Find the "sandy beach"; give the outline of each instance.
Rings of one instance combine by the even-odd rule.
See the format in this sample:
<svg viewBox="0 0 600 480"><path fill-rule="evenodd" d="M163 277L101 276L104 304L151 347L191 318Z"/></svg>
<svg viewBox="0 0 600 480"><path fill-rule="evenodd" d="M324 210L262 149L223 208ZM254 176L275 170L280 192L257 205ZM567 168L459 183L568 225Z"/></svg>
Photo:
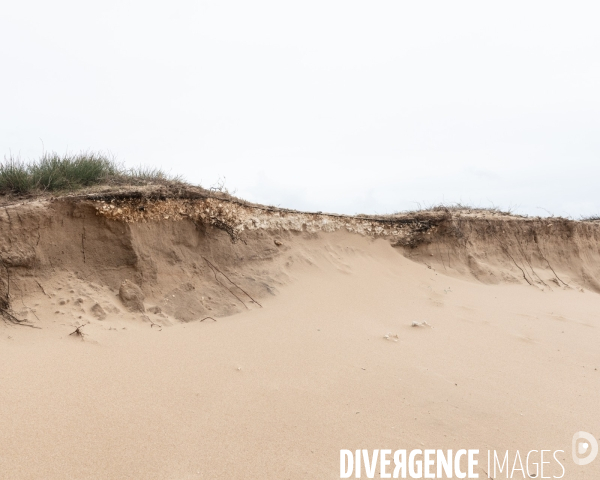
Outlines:
<svg viewBox="0 0 600 480"><path fill-rule="evenodd" d="M600 474L600 464L577 467L571 460L572 434L598 425L600 295L576 284L568 272L556 272L569 286L550 284L551 270L537 270L547 286L519 281L488 284L437 263L407 258L406 250L391 245L389 240L345 231L321 232L259 232L244 243L232 244L224 232L209 228L203 235L218 238L209 246L204 236L195 244L171 243L172 263L168 269L156 259L157 279L164 275L172 290L143 284L145 312L127 310L118 295L119 282L102 281L101 251L87 250L86 265L91 276L86 279L83 266L56 265L34 281L23 274L10 291L14 310L31 325L0 324L0 470L4 479L93 479L340 478L340 449L480 449L478 478L487 478L486 451L508 452L511 465L516 451L557 450L568 479L594 479ZM188 284L189 256L211 255L214 265L239 247L236 262L219 269L257 300L241 302L216 281L210 287ZM206 301L219 289L225 311L213 313L189 302L194 298ZM129 225L99 218L96 228L117 230ZM137 229L194 228L166 221ZM544 474L560 476L562 467L551 457ZM37 248L41 264L49 261L43 237ZM185 316L195 308L199 311L195 320ZM106 264L105 275L115 275L115 269ZM213 273L203 265L206 280ZM504 272L518 278L518 269ZM255 252L253 259L239 252ZM80 324L83 336L73 333Z"/></svg>

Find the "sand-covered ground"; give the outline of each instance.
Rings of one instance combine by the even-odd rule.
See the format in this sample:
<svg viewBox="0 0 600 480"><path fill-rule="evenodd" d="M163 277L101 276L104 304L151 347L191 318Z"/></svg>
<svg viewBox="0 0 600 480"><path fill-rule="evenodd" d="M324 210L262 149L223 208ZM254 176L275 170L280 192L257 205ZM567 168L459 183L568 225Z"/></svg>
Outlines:
<svg viewBox="0 0 600 480"><path fill-rule="evenodd" d="M340 449L480 449L479 478L487 478L486 451L510 452L511 464L515 451L560 450L567 479L600 479L600 458L588 466L576 466L571 458L572 434L583 429L600 438L600 295L564 272L555 271L568 286L550 282L551 270L539 270L541 282L502 281L500 263L494 266L498 282L478 281L471 268L449 270L438 261L417 261L387 238L359 234L345 230L312 233L260 234L225 248L230 236L221 230L214 245L199 255L196 267L208 282L212 274L201 255L222 261L233 247L238 262L220 268L261 304L253 303L228 284L246 303L247 309L221 284L195 283L186 276L193 267L185 255L203 243L172 242L165 227L164 242L173 244L173 258L130 276L119 264L135 265L119 257L111 267L95 246L87 246L85 264L57 263L61 245L80 243L64 222L65 238L37 236L37 274L22 273L10 290L11 310L37 328L0 322L0 479L340 479ZM117 295L120 281L129 278L146 292L144 312L127 310ZM544 474L559 476L562 470L553 460ZM507 266L505 280L522 274ZM156 236L147 224L146 247ZM33 266L15 265L13 277ZM88 222L84 241L92 242L92 228ZM85 336L70 335L79 324ZM110 250L111 237L98 239ZM255 262L245 270L239 267L245 260ZM52 270L41 268L53 257Z"/></svg>

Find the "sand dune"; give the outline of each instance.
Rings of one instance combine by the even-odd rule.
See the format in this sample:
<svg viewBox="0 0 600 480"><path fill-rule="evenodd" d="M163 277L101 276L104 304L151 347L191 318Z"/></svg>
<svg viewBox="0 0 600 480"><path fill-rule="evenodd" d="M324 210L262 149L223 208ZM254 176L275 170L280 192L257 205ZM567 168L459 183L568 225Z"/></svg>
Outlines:
<svg viewBox="0 0 600 480"><path fill-rule="evenodd" d="M266 210L219 200L152 200L115 202L87 199L74 201L35 201L5 208L2 218L3 295L10 301L10 312L26 326L0 321L0 477L10 479L195 479L199 478L340 479L340 449L480 449L479 478L486 478L485 451L525 452L533 450L558 450L568 479L600 478L600 459L587 466L576 466L571 459L571 438L580 429L600 437L600 319L598 225L556 220L501 218L484 214L434 214L381 220ZM141 287L143 309L128 308L117 294L124 280ZM562 474L555 460L544 470L547 476ZM198 214L211 205L218 211L203 218Z"/></svg>

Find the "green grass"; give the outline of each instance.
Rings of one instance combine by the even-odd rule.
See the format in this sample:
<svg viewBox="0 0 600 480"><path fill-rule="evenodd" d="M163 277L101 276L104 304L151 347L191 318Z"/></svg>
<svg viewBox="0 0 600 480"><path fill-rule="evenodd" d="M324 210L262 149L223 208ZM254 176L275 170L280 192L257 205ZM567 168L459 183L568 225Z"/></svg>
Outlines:
<svg viewBox="0 0 600 480"><path fill-rule="evenodd" d="M38 193L75 190L96 185L141 185L153 183L181 183L182 179L178 177L173 177L158 169L143 166L136 168L128 169L107 156L97 153L84 152L79 154L61 156L55 153L44 154L38 161L24 162L17 158L11 157L5 159L0 165L0 195Z"/></svg>

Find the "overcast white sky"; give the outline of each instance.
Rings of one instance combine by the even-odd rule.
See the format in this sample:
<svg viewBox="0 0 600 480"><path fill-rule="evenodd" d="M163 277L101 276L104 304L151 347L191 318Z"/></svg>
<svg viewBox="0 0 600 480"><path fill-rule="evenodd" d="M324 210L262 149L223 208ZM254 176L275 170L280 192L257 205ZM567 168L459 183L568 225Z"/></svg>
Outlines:
<svg viewBox="0 0 600 480"><path fill-rule="evenodd" d="M293 208L351 213L388 213L438 202L463 202L481 206L515 207L517 211L537 215L552 214L575 217L600 211L600 2L504 1L271 1L50 1L5 1L0 9L0 154L36 158L46 151L98 150L111 152L127 164L159 166L209 188L224 176L228 187L245 199Z"/></svg>

